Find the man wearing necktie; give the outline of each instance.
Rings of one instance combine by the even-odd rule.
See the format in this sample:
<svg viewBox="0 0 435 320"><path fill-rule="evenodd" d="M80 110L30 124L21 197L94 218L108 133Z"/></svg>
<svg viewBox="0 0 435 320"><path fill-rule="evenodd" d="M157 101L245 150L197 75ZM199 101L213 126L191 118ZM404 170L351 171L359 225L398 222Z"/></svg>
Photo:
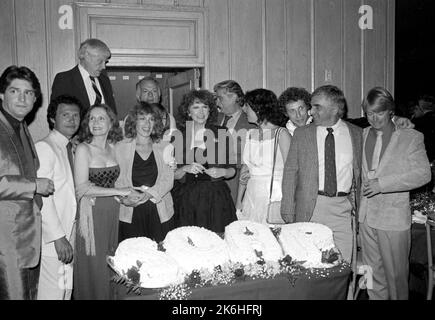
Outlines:
<svg viewBox="0 0 435 320"><path fill-rule="evenodd" d="M43 199L42 218L42 245L41 268L39 281L38 300L69 300L72 292L72 276L73 244L71 238L77 207L73 175L73 156L71 139L76 133L79 128L82 110L81 102L73 96L62 95L50 102L47 111L47 120L50 130L49 135L35 144L40 161L40 167L38 171L38 176L48 178L54 181L55 193Z"/></svg>
<svg viewBox="0 0 435 320"><path fill-rule="evenodd" d="M39 160L31 137L25 122L25 118L41 95L41 90L39 81L34 73L26 67L9 66L0 77L0 230L0 300L32 300L36 299L39 273L39 264L41 249L41 217L40 208L42 204L41 196L47 196L53 193L54 185L52 180L45 178L37 178L37 171L39 167Z"/></svg>
<svg viewBox="0 0 435 320"><path fill-rule="evenodd" d="M311 99L313 123L296 129L292 141L284 169L282 189L281 214L284 220L289 223L298 222L316 222L326 225L332 229L335 243L346 261L351 262L353 244L352 239L351 216L352 209L357 207L356 200L359 193L362 143L362 130L355 126L341 119L345 112L345 98L343 92L335 86L328 85L317 88L313 93Z"/></svg>
<svg viewBox="0 0 435 320"><path fill-rule="evenodd" d="M370 90L363 103L363 107L370 125L363 133L363 150L362 179L363 183L359 214L362 254L362 260L364 265L370 266L373 272L373 287L368 289L369 299L408 299L408 284L411 218L409 202L409 191L419 187L429 182L431 178L430 168L424 145L424 139L422 134L412 129L402 129L394 125L392 118L394 114L395 104L391 95L385 88L377 87Z"/></svg>
<svg viewBox="0 0 435 320"><path fill-rule="evenodd" d="M237 168L235 176L225 181L229 186L234 203L236 203L239 184L240 170L242 166L241 159L247 131L250 129L256 128L257 125L249 123L246 113L242 109L244 102L244 94L240 85L236 81L230 80L225 80L215 85L214 90L220 112L217 119L217 125L222 126L227 128L234 144L230 150L234 150L234 154L231 157L233 165L235 162Z"/></svg>
<svg viewBox="0 0 435 320"><path fill-rule="evenodd" d="M96 39L88 39L81 44L78 54L79 60L79 64L69 71L58 73L55 77L52 87L52 92L50 101L61 95L69 95L78 99L86 112L92 105L107 104L116 114L117 112L112 87L110 81L105 72L106 64L111 56L110 50L106 44L100 40Z"/></svg>

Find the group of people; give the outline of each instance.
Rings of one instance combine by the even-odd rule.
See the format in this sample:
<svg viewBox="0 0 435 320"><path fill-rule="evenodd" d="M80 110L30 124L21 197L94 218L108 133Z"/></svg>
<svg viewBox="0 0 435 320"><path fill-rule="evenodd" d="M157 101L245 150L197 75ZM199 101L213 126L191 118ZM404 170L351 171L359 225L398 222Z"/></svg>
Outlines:
<svg viewBox="0 0 435 320"><path fill-rule="evenodd" d="M160 243L171 229L181 226L200 226L221 234L232 221L243 219L264 223L318 222L329 226L334 231L334 239L345 260L352 261L353 234L359 230L352 224L352 215L358 215L363 262L373 268L373 288L368 291L372 299L406 299L411 216L409 206L409 191L430 181L431 175L422 135L414 130L408 119L394 117L394 100L388 91L380 87L371 89L362 103L366 119L343 120L346 103L343 91L332 85L321 86L311 94L303 88L288 88L278 97L268 89L255 89L244 93L237 81L227 80L216 84L212 90L192 90L185 95L179 109L181 122L177 123L160 103L161 91L155 78L147 77L138 82L136 89L137 102L122 121L118 121L112 89L104 70L110 55L110 49L99 39L88 39L80 45L78 65L70 71L59 73L54 79L47 117L50 134L34 145L24 119L41 95L40 83L34 73L26 67L10 66L0 77L0 156L0 299L70 299L73 291L74 299L114 299L115 292L106 258L113 255L120 241L134 237L148 237ZM349 121L367 126L364 130Z"/></svg>

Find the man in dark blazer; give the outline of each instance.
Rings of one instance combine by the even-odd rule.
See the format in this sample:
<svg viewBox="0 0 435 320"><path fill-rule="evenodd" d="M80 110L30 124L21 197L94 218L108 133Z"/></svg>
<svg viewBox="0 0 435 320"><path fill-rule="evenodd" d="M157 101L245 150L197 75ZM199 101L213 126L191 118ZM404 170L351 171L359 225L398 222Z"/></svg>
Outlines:
<svg viewBox="0 0 435 320"><path fill-rule="evenodd" d="M54 187L52 180L44 178L37 178L37 171L39 167L38 157L31 137L24 119L28 113L32 111L34 105L41 93L40 84L34 73L26 67L9 66L0 77L0 97L1 101L0 110L0 300L34 300L37 296L37 288L39 273L39 265L41 250L41 215L40 210L42 203L40 196L46 196L53 193Z"/></svg>
<svg viewBox="0 0 435 320"><path fill-rule="evenodd" d="M231 192L234 203L236 203L239 183L240 172L242 161L243 147L245 142L246 134L248 130L256 127L256 125L249 123L246 113L242 109L244 102L244 95L241 86L235 81L231 80L227 80L219 83L214 86L214 90L217 100L217 104L220 109L220 113L218 114L217 125L227 127L233 139L234 147L230 149L235 151L232 157L233 160L236 165L236 173L234 177L226 180Z"/></svg>
<svg viewBox="0 0 435 320"><path fill-rule="evenodd" d="M117 114L115 101L111 84L109 79L105 73L106 64L111 56L110 50L105 43L97 39L88 39L81 44L78 54L79 58L79 64L72 69L64 72L59 73L56 75L52 86L51 101L62 95L69 95L77 98L83 106L85 113L92 105L99 104L106 104Z"/></svg>
<svg viewBox="0 0 435 320"><path fill-rule="evenodd" d="M281 215L286 223L301 222L317 222L327 225L333 230L335 243L342 253L344 259L351 262L352 253L351 210L357 206L356 202L359 198L360 190L360 182L362 143L362 129L341 119L345 110L345 99L342 91L334 86L323 86L316 89L312 95L311 103L312 107L311 112L314 122L309 125L300 127L295 130L290 149L284 169L282 186L283 194L281 205ZM326 143L328 136L333 135L335 143L335 157L331 157L331 153L326 153L331 145ZM335 189L331 193L330 186L331 181L335 181ZM334 159L333 170L326 164L331 164L330 159Z"/></svg>

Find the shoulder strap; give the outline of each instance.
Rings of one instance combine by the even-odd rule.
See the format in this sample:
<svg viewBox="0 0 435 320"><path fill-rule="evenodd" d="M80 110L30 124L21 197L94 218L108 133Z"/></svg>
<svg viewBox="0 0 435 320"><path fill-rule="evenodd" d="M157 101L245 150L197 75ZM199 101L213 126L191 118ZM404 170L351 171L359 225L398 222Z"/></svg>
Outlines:
<svg viewBox="0 0 435 320"><path fill-rule="evenodd" d="M283 128L279 127L276 131L275 133L274 140L274 147L273 164L271 178L270 188L269 201L271 200L272 191L273 187L274 174L276 159L277 152L279 144L279 139L280 133Z"/></svg>

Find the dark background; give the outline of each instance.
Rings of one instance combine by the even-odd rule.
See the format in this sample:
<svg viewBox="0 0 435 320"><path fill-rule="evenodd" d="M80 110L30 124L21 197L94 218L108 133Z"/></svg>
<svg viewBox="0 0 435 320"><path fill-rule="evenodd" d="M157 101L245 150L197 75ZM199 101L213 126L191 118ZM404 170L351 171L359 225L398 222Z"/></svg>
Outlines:
<svg viewBox="0 0 435 320"><path fill-rule="evenodd" d="M406 115L408 107L412 102L417 100L419 95L428 94L435 96L435 0L396 0L396 28L395 87L395 100L402 112Z"/></svg>

